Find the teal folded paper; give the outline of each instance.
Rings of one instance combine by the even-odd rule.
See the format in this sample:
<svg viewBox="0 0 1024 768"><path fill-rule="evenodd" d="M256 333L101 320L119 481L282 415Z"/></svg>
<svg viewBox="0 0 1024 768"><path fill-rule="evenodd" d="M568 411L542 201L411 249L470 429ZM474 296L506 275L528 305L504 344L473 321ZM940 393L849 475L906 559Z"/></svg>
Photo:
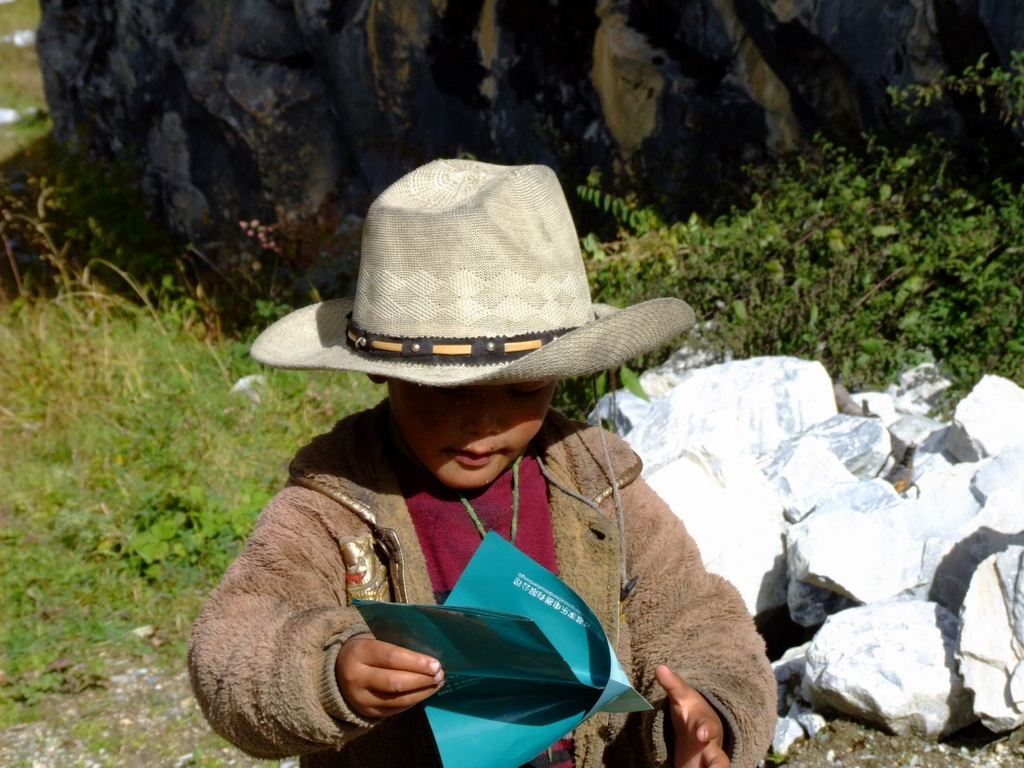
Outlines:
<svg viewBox="0 0 1024 768"><path fill-rule="evenodd" d="M375 637L440 659L447 679L443 687L425 702L425 709L444 768L469 768L485 765L495 768L518 768L599 711L626 712L650 709L650 705L631 685L594 611L564 582L492 531L486 536L443 606L402 604L353 600Z"/></svg>

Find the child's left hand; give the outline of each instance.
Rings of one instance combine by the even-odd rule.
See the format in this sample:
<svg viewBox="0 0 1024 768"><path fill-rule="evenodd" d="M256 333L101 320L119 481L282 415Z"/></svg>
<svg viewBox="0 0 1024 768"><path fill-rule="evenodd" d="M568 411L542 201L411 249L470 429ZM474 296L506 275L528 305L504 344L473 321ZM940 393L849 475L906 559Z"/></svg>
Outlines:
<svg viewBox="0 0 1024 768"><path fill-rule="evenodd" d="M674 737L673 768L729 768L730 761L723 748L724 730L720 717L714 709L700 693L688 685L666 665L657 665L656 678L667 694Z"/></svg>

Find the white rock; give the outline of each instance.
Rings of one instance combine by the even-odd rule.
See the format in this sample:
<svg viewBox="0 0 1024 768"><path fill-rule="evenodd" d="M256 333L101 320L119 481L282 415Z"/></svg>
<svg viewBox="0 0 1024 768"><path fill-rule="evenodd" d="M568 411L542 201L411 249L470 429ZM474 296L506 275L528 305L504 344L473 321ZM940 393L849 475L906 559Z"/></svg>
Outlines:
<svg viewBox="0 0 1024 768"><path fill-rule="evenodd" d="M1007 534L1024 534L1024 477L1021 480L1009 486L997 488L989 494L981 511L971 522L960 531L961 535L983 527L995 532Z"/></svg>
<svg viewBox="0 0 1024 768"><path fill-rule="evenodd" d="M811 513L821 498L838 485L857 485L856 478L830 449L826 440L816 437L808 437L804 439L784 442L775 453L762 456L762 471L782 502L786 519L790 522L798 522Z"/></svg>
<svg viewBox="0 0 1024 768"><path fill-rule="evenodd" d="M898 504L863 512L837 507L817 511L804 520L789 527L787 531L787 562L791 577L840 593L862 604L888 599L917 586L920 576L922 541L909 526L902 511L907 501Z"/></svg>
<svg viewBox="0 0 1024 768"><path fill-rule="evenodd" d="M787 530L787 559L791 577L841 594L863 604L904 595L930 598L952 610L956 596L948 594L950 574L955 573L954 579L963 578L964 569L973 569L978 559L962 565L963 552L951 553L956 545L976 530L980 506L969 487L977 465L961 464L942 472L919 478L919 498L902 498L882 479L838 485L820 498L813 514ZM842 608L841 604L821 598L816 606L813 594L790 586L789 603L792 618L804 626L813 626L815 620ZM870 553L871 567L864 567L865 553Z"/></svg>
<svg viewBox="0 0 1024 768"><path fill-rule="evenodd" d="M952 427L947 442L947 449L960 461L972 462L988 456L993 456L1010 447L1024 444L1024 389L1008 379L992 375L985 375L968 395L956 405Z"/></svg>
<svg viewBox="0 0 1024 768"><path fill-rule="evenodd" d="M787 754L794 743L806 738L806 734L801 724L794 718L786 716L778 718L771 745L772 750L775 754L783 756Z"/></svg>
<svg viewBox="0 0 1024 768"><path fill-rule="evenodd" d="M828 616L860 604L845 595L795 578L789 578L787 592L787 604L791 620L802 627L812 627L822 624Z"/></svg>
<svg viewBox="0 0 1024 768"><path fill-rule="evenodd" d="M880 419L885 426L889 426L901 416L896 412L895 401L891 393L885 392L862 392L850 395L855 402L866 406L869 412Z"/></svg>
<svg viewBox="0 0 1024 768"><path fill-rule="evenodd" d="M675 514L683 520L698 546L706 567L730 581L738 588L751 615L786 604L786 577L783 547L783 523L781 503L751 458L741 452L721 457L700 449L684 451L683 455L648 478L649 484L666 502ZM723 536L723 531L744 531L744 536Z"/></svg>
<svg viewBox="0 0 1024 768"><path fill-rule="evenodd" d="M985 559L976 569L964 600L957 652L966 686L974 693L974 711L989 730L1000 733L1012 730L1024 723L1024 591L1020 586L1024 573L1024 546L1012 546Z"/></svg>
<svg viewBox="0 0 1024 768"><path fill-rule="evenodd" d="M809 710L805 710L796 715L795 718L802 727L808 738L812 738L827 726L827 720L822 716Z"/></svg>
<svg viewBox="0 0 1024 768"><path fill-rule="evenodd" d="M831 451L855 477L869 479L877 475L891 452L891 437L880 419L860 417L840 413L810 427L795 440L815 438L825 441Z"/></svg>
<svg viewBox="0 0 1024 768"><path fill-rule="evenodd" d="M260 405L261 400L260 390L265 386L265 378L260 374L251 374L238 379L229 392L245 395L254 406Z"/></svg>
<svg viewBox="0 0 1024 768"><path fill-rule="evenodd" d="M646 477L679 457L685 449L701 445L720 455L741 449L757 457L783 441L836 414L832 382L820 363L784 357L735 361L697 370L664 396L656 399L647 419L625 436L644 461Z"/></svg>
<svg viewBox="0 0 1024 768"><path fill-rule="evenodd" d="M971 579L978 565L991 555L1002 551L1013 545L1024 545L1024 481L1014 485L996 490L987 499L984 507L971 519L943 541L941 557L932 576L929 597L954 612L959 611Z"/></svg>
<svg viewBox="0 0 1024 768"><path fill-rule="evenodd" d="M30 47L34 45L36 41L36 34L34 30L18 30L0 37L0 43L12 44L16 47Z"/></svg>
<svg viewBox="0 0 1024 768"><path fill-rule="evenodd" d="M0 108L0 125L6 125L15 123L21 118L20 113L16 110L8 108Z"/></svg>
<svg viewBox="0 0 1024 768"><path fill-rule="evenodd" d="M823 437L828 441L831 450L855 476L861 479L869 479L875 477L883 467L892 450L891 439L889 433L880 419L856 417L844 414L837 415L811 428L807 434Z"/></svg>
<svg viewBox="0 0 1024 768"><path fill-rule="evenodd" d="M923 415L909 414L900 417L888 427L891 436L893 457L902 457L907 446L912 445L916 446L914 458L914 480L935 471L940 471L956 464L957 459L946 451L947 439L951 426ZM887 471L890 467L893 461L885 466Z"/></svg>
<svg viewBox="0 0 1024 768"><path fill-rule="evenodd" d="M916 481L917 491L916 503L908 507L916 516L910 523L922 539L931 536L948 537L957 535L960 528L974 519L981 509L981 505L972 490L972 482L980 465L972 463L962 463L919 476Z"/></svg>
<svg viewBox="0 0 1024 768"><path fill-rule="evenodd" d="M877 478L865 481L848 480L834 485L818 498L816 510L824 514L842 510L866 513L899 505L904 501L891 484L881 479Z"/></svg>
<svg viewBox="0 0 1024 768"><path fill-rule="evenodd" d="M944 449L949 425L927 416L916 414L902 415L888 426L893 442L894 450L902 450L906 445L915 444L920 452L937 452Z"/></svg>
<svg viewBox="0 0 1024 768"><path fill-rule="evenodd" d="M640 375L640 383L645 392L652 397L663 395L689 377L694 370L712 366L719 362L727 362L732 360L731 355L727 355L727 361L716 361L711 353L704 350L695 350L685 345L671 355L669 359L659 366L645 371Z"/></svg>
<svg viewBox="0 0 1024 768"><path fill-rule="evenodd" d="M957 670L954 654L957 626L956 617L939 605L922 601L888 601L849 609L830 617L816 635L808 649L804 685L804 697L819 711L826 708L875 723L899 735L914 735L929 739L938 739L964 727L976 719L971 708L971 698Z"/></svg>
<svg viewBox="0 0 1024 768"><path fill-rule="evenodd" d="M971 490L980 502L984 503L991 494L1000 489L1020 483L1024 476L1024 446L1016 446L1004 450L990 460L978 463L976 472L973 476L971 482Z"/></svg>
<svg viewBox="0 0 1024 768"><path fill-rule="evenodd" d="M689 528L709 569L736 583L750 613L777 616L784 603L795 625L819 628L809 648L793 650L773 665L777 677L779 727L774 744L780 753L803 734L813 734L825 721L807 706L838 711L896 732L940 738L980 718L993 729L1019 728L1024 714L1024 576L1019 576L1021 558L1008 565L1006 551L1024 552L1024 390L999 377L985 377L957 407L955 423L947 425L931 417L949 384L932 365L910 371L884 393L858 394L880 418L836 414L832 382L819 364L791 358L761 358L696 368L693 354L683 350L671 364L640 379L653 399L648 403L626 392L617 393L619 430L645 460L645 477ZM900 496L883 474L907 445L914 445L914 487ZM960 678L954 652L962 607L961 663L972 688Z"/></svg>
<svg viewBox="0 0 1024 768"><path fill-rule="evenodd" d="M771 664L777 685L777 714L781 717L787 713L794 702L800 701L800 694L806 663L806 652L809 642L800 646L788 649L782 656Z"/></svg>
<svg viewBox="0 0 1024 768"><path fill-rule="evenodd" d="M953 383L941 375L934 363L923 363L901 374L897 385L890 386L887 391L893 398L897 412L901 414L915 414L927 416L934 411L943 392Z"/></svg>
<svg viewBox="0 0 1024 768"><path fill-rule="evenodd" d="M587 421L596 425L598 413L607 424L611 424L618 435L624 437L638 424L646 419L652 406L651 400L646 400L626 390L618 390L614 393L610 393L601 397L594 411L589 416Z"/></svg>

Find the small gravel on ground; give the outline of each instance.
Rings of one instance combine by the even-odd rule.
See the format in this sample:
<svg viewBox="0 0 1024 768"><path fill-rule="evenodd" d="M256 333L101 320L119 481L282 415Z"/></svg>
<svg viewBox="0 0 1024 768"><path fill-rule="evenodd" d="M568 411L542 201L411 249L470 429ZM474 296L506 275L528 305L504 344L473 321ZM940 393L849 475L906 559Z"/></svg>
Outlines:
<svg viewBox="0 0 1024 768"><path fill-rule="evenodd" d="M248 757L213 734L205 722L192 695L186 671L169 672L134 661L111 662L107 679L74 695L48 694L37 707L38 720L0 730L0 766L7 768L104 768L125 766L135 768L219 768L225 765L240 768L297 768L298 760L262 761ZM948 768L1021 768L1024 764L1024 728L999 738L978 727L939 745L912 738L890 736L874 729L842 720L834 720L814 738L794 745L785 759L764 761L765 768Z"/></svg>
<svg viewBox="0 0 1024 768"><path fill-rule="evenodd" d="M104 768L127 766L134 768L217 768L224 766L243 768L297 768L298 760L261 761L247 756L212 733L202 716L192 694L186 671L168 672L155 666L140 666L137 660L110 662L107 679L74 695L53 694L45 696L35 709L39 719L34 722L10 726L0 732L0 765L4 768Z"/></svg>

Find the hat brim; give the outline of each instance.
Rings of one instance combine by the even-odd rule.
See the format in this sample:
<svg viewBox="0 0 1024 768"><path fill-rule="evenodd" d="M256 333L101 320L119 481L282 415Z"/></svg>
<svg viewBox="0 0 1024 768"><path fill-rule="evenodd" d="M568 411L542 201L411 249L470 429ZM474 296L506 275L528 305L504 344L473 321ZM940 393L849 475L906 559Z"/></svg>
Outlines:
<svg viewBox="0 0 1024 768"><path fill-rule="evenodd" d="M657 348L690 328L695 322L694 312L686 302L673 298L652 299L623 309L594 304L595 320L568 332L537 350L507 362L483 365L462 363L434 364L415 363L401 357L389 358L355 350L346 342L347 319L354 306L354 298L324 301L292 312L263 331L252 345L251 354L258 361L272 367L291 369L346 370L433 386L458 386L474 384L494 384L572 378L618 367L644 353Z"/></svg>

